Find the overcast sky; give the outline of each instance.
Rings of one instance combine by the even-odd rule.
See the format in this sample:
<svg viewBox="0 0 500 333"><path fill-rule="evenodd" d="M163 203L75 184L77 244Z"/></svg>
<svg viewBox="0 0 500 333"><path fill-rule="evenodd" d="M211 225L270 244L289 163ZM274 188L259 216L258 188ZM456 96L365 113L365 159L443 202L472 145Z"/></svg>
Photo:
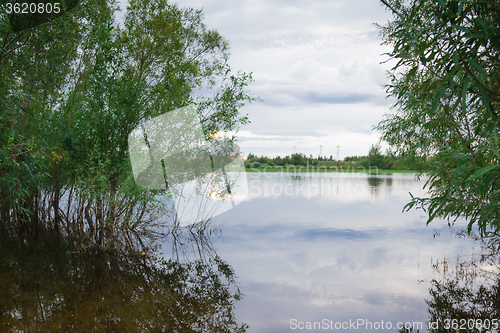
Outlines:
<svg viewBox="0 0 500 333"><path fill-rule="evenodd" d="M389 47L380 45L381 41L374 23L384 24L392 17L380 4L378 0L239 0L177 0L180 6L202 8L207 28L218 30L229 42L231 50L230 64L234 69L252 73L255 80L249 87L249 91L263 100L244 107L241 111L249 114L251 124L241 128L237 138L243 152L269 156L288 155L294 151L318 156L322 144L322 156L335 156L340 145L340 158L355 155L366 155L371 145L379 141L380 134L372 131L372 127L382 120L383 114L390 112L392 101L387 99L382 85L387 83L385 71L395 64L379 64L388 58L382 54L389 51Z"/></svg>

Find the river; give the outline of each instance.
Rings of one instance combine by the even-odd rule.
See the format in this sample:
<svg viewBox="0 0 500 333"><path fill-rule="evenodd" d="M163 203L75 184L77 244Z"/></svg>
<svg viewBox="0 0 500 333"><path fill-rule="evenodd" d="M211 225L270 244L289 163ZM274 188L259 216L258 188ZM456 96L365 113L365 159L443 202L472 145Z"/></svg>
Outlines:
<svg viewBox="0 0 500 333"><path fill-rule="evenodd" d="M244 297L236 306L236 317L250 326L249 332L289 332L318 321L326 328L325 319L331 328L337 323L354 322L361 323L392 322L395 326L399 322L425 322L428 318L427 306L424 299L428 298L429 281L437 274L432 270L431 263L446 258L454 258L471 250L473 243L455 237L445 221L434 222L427 227L425 211L414 209L403 213L403 208L410 199L409 191L415 196L423 196L427 193L422 189L426 179L415 180L415 174L391 174L374 176L365 174L342 173L302 174L280 173L248 173L249 194L241 204L214 219L214 225L221 225L222 236L214 240L214 247L219 256L230 263L238 276L237 280Z"/></svg>

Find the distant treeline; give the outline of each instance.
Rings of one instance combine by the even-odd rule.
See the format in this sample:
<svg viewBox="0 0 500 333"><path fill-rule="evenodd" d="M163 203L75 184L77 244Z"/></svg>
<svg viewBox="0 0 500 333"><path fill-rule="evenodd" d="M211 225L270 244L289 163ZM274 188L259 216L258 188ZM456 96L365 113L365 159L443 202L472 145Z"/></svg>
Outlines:
<svg viewBox="0 0 500 333"><path fill-rule="evenodd" d="M311 154L308 158L305 154L299 153L295 153L284 157L278 156L274 158L262 156L258 157L250 152L245 162L246 168L282 167L289 166L303 166L307 167L328 166L336 166L340 168L375 168L389 170L425 170L428 162L422 159L417 159L410 156L398 156L388 150L385 155L381 151L379 143L371 146L367 156L347 156L341 161L334 160L333 156L327 157L315 157Z"/></svg>

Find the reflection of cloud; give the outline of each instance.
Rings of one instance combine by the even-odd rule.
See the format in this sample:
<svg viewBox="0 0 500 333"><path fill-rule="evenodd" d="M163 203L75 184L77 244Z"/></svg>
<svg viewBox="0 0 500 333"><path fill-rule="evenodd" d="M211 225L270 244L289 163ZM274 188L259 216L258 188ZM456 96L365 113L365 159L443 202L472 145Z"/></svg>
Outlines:
<svg viewBox="0 0 500 333"><path fill-rule="evenodd" d="M295 171L302 177L298 178L292 178L293 173L286 172L286 167L284 172L262 172L248 173L249 195L246 200L251 200L261 198L270 198L279 197L315 199L327 203L331 202L347 204L361 203L369 201L384 201L395 196L406 195L410 187L412 194L425 195L419 183L414 180L415 174L403 174L385 175L381 174L376 177L363 173L337 172L326 172L317 173L318 169L314 169L315 172L300 172L306 168L297 166ZM372 195L375 187L377 191L376 196ZM383 182L388 178L392 178L391 182Z"/></svg>
<svg viewBox="0 0 500 333"><path fill-rule="evenodd" d="M383 180L379 186L380 200L371 200L369 195L348 201L341 196L312 197L308 199L304 195L285 196L251 196L236 208L221 216L221 220L227 221L224 231L224 243L217 244L218 253L232 263L240 279L241 290L246 296L239 311L240 316L263 332L279 331L273 324L279 319L284 323L295 317L300 320L322 320L326 312L335 320L348 320L352 318L362 318L374 321L425 321L427 317L427 307L423 299L427 295L428 285L418 283L418 279L431 279L430 258L445 254L452 257L469 246L458 239L443 236L436 242L433 237L434 229L426 226L420 212L413 210L403 215L402 208L409 198L408 191L420 194L425 180L415 182L411 174L378 175ZM261 189L291 182L291 177L276 178L261 174ZM340 182L362 183L368 189L367 175L341 175ZM315 182L316 178L301 177L297 182ZM441 227L446 224L435 223L433 227Z"/></svg>
<svg viewBox="0 0 500 333"><path fill-rule="evenodd" d="M321 312L335 314L335 319L359 317L380 320L382 315L384 320L426 320L426 305L422 299L427 296L427 286L416 282L419 278L432 276L430 266L422 264L430 262L431 253L445 253L451 243L432 243L432 230L423 227L417 230L408 230L403 227L396 231L389 228L381 230L363 231L354 230L341 232L317 229L312 232L303 224L312 222L297 221L292 224L284 222L274 227L274 232L267 228L261 231L256 227L247 226L235 227L228 226L224 231L226 245L219 245L219 254L236 263L235 268L241 278L240 282L247 299L252 299L254 306L240 314L249 317L261 317L260 312L272 313L274 318L291 316L299 311L303 318L319 319ZM420 256L420 272L418 268L418 251L424 242L427 249L426 254ZM351 225L356 227L360 217L351 210ZM280 209L276 202L271 202L275 208ZM268 304L255 307L255 304ZM368 218L367 213L361 218Z"/></svg>
<svg viewBox="0 0 500 333"><path fill-rule="evenodd" d="M352 239L350 240L359 239L363 239L372 238L369 232L352 230L346 229L310 229L310 228L302 231L298 231L297 238L313 240L320 238L325 239L325 238L334 239Z"/></svg>
<svg viewBox="0 0 500 333"><path fill-rule="evenodd" d="M365 264L366 267L372 269L376 268L380 266L387 261L388 261L387 254L388 256L387 249L383 248L375 248L368 259Z"/></svg>

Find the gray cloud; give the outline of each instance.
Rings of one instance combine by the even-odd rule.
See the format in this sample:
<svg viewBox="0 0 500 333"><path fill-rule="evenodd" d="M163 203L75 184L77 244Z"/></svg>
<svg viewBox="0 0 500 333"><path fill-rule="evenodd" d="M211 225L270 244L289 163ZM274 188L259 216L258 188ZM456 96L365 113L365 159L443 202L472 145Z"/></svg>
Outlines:
<svg viewBox="0 0 500 333"><path fill-rule="evenodd" d="M368 102L372 100L374 96L368 95L355 94L339 95L340 96L320 94L313 92L309 92L304 94L303 94L302 98L304 102L312 103L335 104L350 104L364 102Z"/></svg>

